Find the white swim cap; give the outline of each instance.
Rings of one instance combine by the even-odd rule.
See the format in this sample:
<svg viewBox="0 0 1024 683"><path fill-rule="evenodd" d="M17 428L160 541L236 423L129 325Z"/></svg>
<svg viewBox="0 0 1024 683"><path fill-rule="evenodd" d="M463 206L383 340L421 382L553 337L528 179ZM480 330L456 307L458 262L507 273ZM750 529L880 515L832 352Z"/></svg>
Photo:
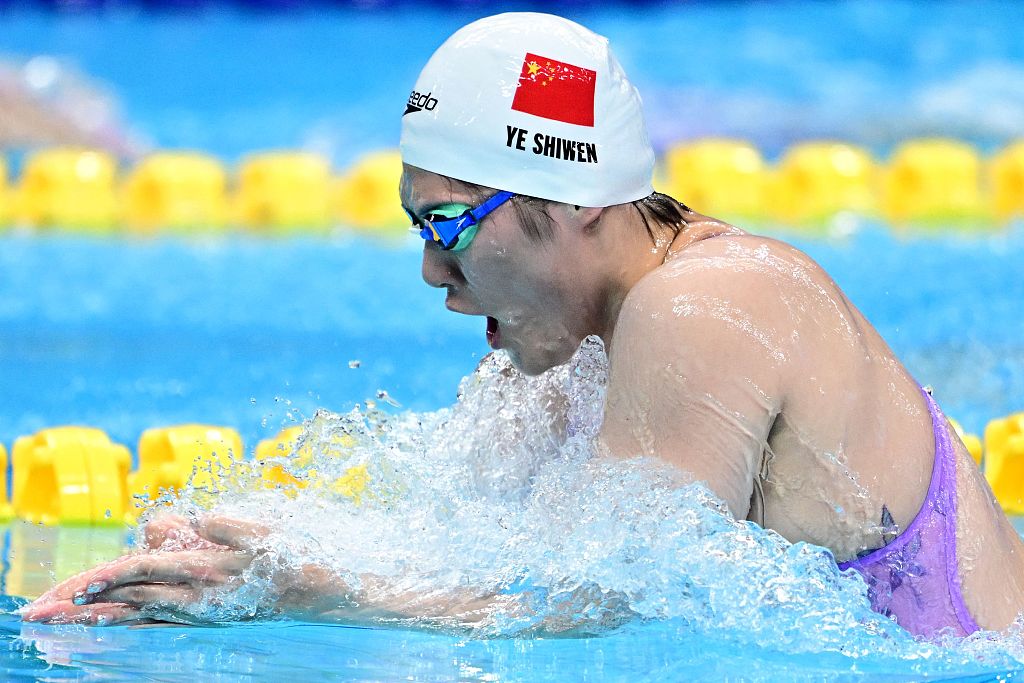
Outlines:
<svg viewBox="0 0 1024 683"><path fill-rule="evenodd" d="M404 163L466 182L579 206L600 207L630 202L651 195L654 158L644 120L639 94L629 81L604 38L565 18L539 13L506 13L478 20L457 31L433 54L417 80L402 117L401 152Z"/></svg>

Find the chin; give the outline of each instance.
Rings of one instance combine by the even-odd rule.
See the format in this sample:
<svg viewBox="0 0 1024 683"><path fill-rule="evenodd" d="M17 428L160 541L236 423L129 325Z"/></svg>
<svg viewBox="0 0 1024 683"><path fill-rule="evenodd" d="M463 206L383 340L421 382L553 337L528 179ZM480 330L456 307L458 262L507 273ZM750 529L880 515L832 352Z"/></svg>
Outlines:
<svg viewBox="0 0 1024 683"><path fill-rule="evenodd" d="M546 364L537 364L529 365L523 364L520 360L513 357L512 362L516 369L526 376L537 376L554 367L554 365Z"/></svg>
<svg viewBox="0 0 1024 683"><path fill-rule="evenodd" d="M574 350L564 355L565 357L553 358L550 356L543 357L538 355L533 357L525 357L516 350L506 349L510 359L513 365L518 371L527 376L537 376L553 368L568 362L572 357Z"/></svg>

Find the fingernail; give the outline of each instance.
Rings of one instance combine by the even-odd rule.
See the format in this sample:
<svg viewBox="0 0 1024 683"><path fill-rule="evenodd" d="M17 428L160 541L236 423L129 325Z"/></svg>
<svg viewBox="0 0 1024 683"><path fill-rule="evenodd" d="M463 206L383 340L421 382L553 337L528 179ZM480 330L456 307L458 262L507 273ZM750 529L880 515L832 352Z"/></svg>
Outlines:
<svg viewBox="0 0 1024 683"><path fill-rule="evenodd" d="M100 582L94 582L89 584L86 589L86 593L91 594L95 594L104 591L108 586L107 582Z"/></svg>
<svg viewBox="0 0 1024 683"><path fill-rule="evenodd" d="M90 599L90 596L83 592L76 592L73 597L73 604L80 606L88 603Z"/></svg>

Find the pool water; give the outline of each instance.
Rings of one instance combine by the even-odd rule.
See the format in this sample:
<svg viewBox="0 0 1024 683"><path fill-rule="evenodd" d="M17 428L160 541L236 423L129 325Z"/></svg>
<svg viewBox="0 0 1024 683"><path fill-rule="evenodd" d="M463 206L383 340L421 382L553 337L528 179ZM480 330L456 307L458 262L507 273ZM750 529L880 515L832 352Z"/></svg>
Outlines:
<svg viewBox="0 0 1024 683"><path fill-rule="evenodd" d="M442 295L419 281L419 246L350 238L277 241L235 236L208 240L110 240L9 236L0 238L0 269L13 295L0 302L0 356L7 390L0 398L0 432L16 436L65 422L102 427L115 440L133 446L144 428L195 421L238 427L248 447L326 406L343 412L384 389L406 410L427 411L452 404L460 377L471 372L486 350L482 320L447 314ZM874 638L859 644L870 654L805 650L776 640L752 645L742 632L700 632L687 619L642 620L592 638L478 638L432 630L370 629L274 623L159 629L23 626L10 614L2 621L8 656L0 665L8 676L128 680L144 671L155 680L185 680L199 675L214 680L275 680L308 675L343 680L529 680L717 679L741 673L745 679L812 678L890 680L1010 674L1019 668L1008 646L926 655L910 641L877 650ZM826 267L897 351L920 381L932 384L941 403L971 431L979 432L988 419L1019 409L1024 389L1024 288L1017 275L1024 236L1019 228L967 238L957 234L899 237L881 225L866 224L843 239L792 239ZM6 534L6 594L33 597L64 576L119 553L127 541L124 532L67 528L45 529L15 521ZM813 625L814 604L800 618Z"/></svg>
<svg viewBox="0 0 1024 683"><path fill-rule="evenodd" d="M968 3L869 0L807 3L789 2L645 3L640 10L631 4L571 2L563 7L564 14L609 37L621 62L642 93L651 136L658 152L675 141L704 136L728 136L751 140L772 159L788 145L810 139L836 139L863 145L883 158L905 137L941 135L962 138L988 153L1024 135L1024 46L1017 30L1019 7L996 0ZM1 14L0 59L19 61L37 54L55 55L114 93L124 135L143 147L197 149L218 155L230 164L253 150L300 147L323 152L342 169L363 151L396 147L402 110L420 67L444 38L472 19L508 9L550 11L550 6L494 3L408 3L379 13L315 2L308 10L281 14L252 12L217 2L195 13L141 12L136 5L113 3L106 12L56 15L15 2Z"/></svg>
<svg viewBox="0 0 1024 683"><path fill-rule="evenodd" d="M9 621L0 625L0 633L10 639L20 634L21 657L7 659L7 679L72 680L152 680L161 681L200 680L474 681L603 680L655 681L666 680L911 680L1002 681L1019 680L1019 672L988 667L939 668L873 659L854 661L839 656L797 655L748 646L739 651L735 644L690 636L684 624L664 622L640 628L627 628L612 637L586 639L470 640L422 633L280 623L207 628L85 630L25 628Z"/></svg>
<svg viewBox="0 0 1024 683"><path fill-rule="evenodd" d="M453 315L419 278L419 244L352 237L342 231L334 237L275 240L249 236L95 240L58 234L0 234L0 438L9 448L15 437L63 423L95 426L132 448L145 428L200 421L238 428L248 448L326 407L342 413L385 390L399 405L391 413L434 411L455 402L457 386L487 351L482 320ZM706 629L687 616L634 620L590 638L477 637L435 629L346 627L274 622L179 628L90 628L23 625L10 611L68 574L121 552L128 540L122 531L37 527L14 521L4 533L0 677L6 680L420 680L515 681L560 680L1014 680L1022 675L1021 635L951 647L925 647L898 633L852 629L829 637L812 599L786 618L790 631L773 630L771 620L746 628ZM1018 9L1011 3L846 2L623 7L573 7L569 14L611 37L620 57L641 88L658 149L683 137L714 134L751 138L770 158L794 141L827 135L864 145L882 157L904 136L953 134L988 152L1024 134L1024 44L1019 40ZM160 14L123 6L97 15L53 15L14 7L1 16L0 55L57 54L110 85L121 102L125 133L154 146L200 148L232 162L248 151L276 146L318 149L342 166L364 150L395 146L399 110L419 66L443 36L485 10L406 5L393 14L323 8L291 15L258 15L217 5L195 15ZM920 382L933 385L938 402L970 432L980 433L988 420L1024 409L1024 231L1021 226L966 225L950 231L905 232L863 220L825 238L762 224L758 229L784 236L818 260L875 325ZM793 579L814 589L814 572Z"/></svg>
<svg viewBox="0 0 1024 683"><path fill-rule="evenodd" d="M449 314L443 307L443 293L425 286L419 277L420 245L415 238L394 242L359 238L267 240L237 236L205 239L99 240L61 236L0 236L0 265L4 295L0 300L0 351L5 389L0 395L0 432L9 446L14 437L61 423L100 426L116 441L133 446L146 427L197 421L235 426L249 446L313 415L318 406L343 411L383 390L406 409L423 411L451 404L459 382L487 351L483 319ZM988 420L1020 410L1024 389L1024 279L1020 278L1021 228L901 236L878 224L866 223L850 237L828 240L778 233L819 261L876 327L920 382L932 385L943 408L969 431L980 434Z"/></svg>

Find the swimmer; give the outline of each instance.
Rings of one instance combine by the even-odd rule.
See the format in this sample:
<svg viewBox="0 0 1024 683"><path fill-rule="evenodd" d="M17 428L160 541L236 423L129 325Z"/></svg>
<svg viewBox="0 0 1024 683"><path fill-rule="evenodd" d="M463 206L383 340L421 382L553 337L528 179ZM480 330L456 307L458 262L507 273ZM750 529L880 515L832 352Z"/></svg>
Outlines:
<svg viewBox="0 0 1024 683"><path fill-rule="evenodd" d="M27 149L45 146L82 146L106 150L125 159L136 159L145 149L121 123L115 100L93 81L51 57L37 56L20 65L0 60L0 149Z"/></svg>
<svg viewBox="0 0 1024 683"><path fill-rule="evenodd" d="M599 448L607 458L651 457L662 460L706 483L735 518L752 520L790 540L828 547L839 564L864 576L873 608L921 636L1006 628L1024 608L1024 548L979 471L932 397L908 372L870 324L815 261L785 243L747 233L652 190L653 157L638 96L603 38L570 21L547 15L523 13L488 17L462 28L435 52L417 81L402 114L402 202L425 243L421 273L428 284L445 290L450 311L484 317L489 346L504 350L523 373L537 374L568 361L585 337L597 335L610 355L607 397ZM25 619L85 623L129 623L151 617L153 606L182 611L208 589L236 579L253 558L265 529L252 522L211 517L190 524L179 518L157 518L147 529L147 546L159 549L168 534L192 534L185 550L134 554L67 580L24 611ZM373 602L372 577L363 577L361 592L352 592L336 578L307 566L279 587L282 614L354 622L395 608ZM488 605L488 596L453 596L449 602L422 602L423 615L463 614Z"/></svg>

